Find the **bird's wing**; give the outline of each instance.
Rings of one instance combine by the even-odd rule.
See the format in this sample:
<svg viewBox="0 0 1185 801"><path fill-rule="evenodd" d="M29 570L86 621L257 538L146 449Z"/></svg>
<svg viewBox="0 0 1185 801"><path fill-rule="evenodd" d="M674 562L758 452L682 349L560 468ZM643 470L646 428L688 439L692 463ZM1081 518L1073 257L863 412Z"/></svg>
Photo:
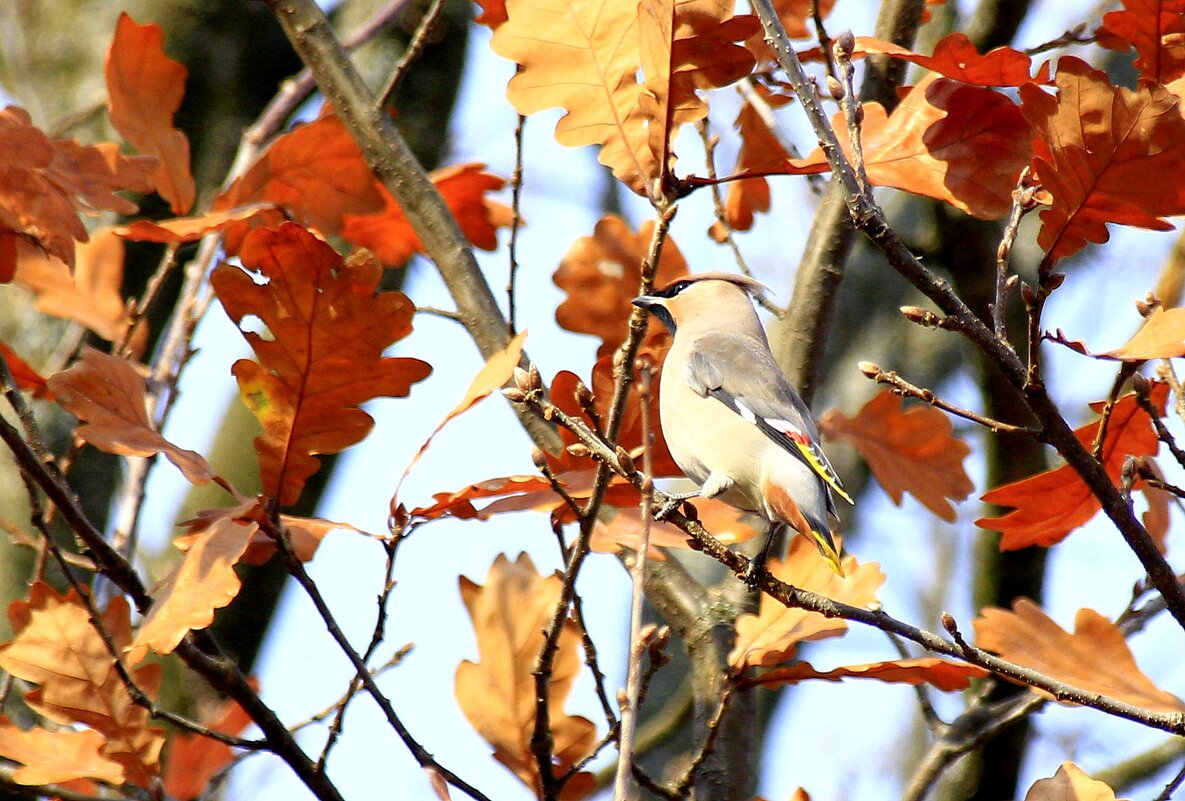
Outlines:
<svg viewBox="0 0 1185 801"><path fill-rule="evenodd" d="M704 397L713 397L760 430L764 435L807 465L839 495L849 503L853 502L818 443L819 434L804 403L777 366L765 343L751 337L727 333L713 333L696 338L685 368L685 379L694 392Z"/></svg>

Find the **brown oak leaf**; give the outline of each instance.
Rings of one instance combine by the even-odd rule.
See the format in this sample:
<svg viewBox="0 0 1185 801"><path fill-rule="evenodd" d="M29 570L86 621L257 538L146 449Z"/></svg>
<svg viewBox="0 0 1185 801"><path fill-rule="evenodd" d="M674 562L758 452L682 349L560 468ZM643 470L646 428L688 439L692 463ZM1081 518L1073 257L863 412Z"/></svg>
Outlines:
<svg viewBox="0 0 1185 801"><path fill-rule="evenodd" d="M1038 243L1046 252L1045 262L1052 263L1077 252L1088 244L1108 241L1107 222L1158 230L1172 230L1165 217L1185 213L1185 120L1180 113L1177 96L1160 86L1144 82L1136 91L1111 85L1105 74L1075 57L1061 57L1054 81L1057 91L1056 97L1033 85L1020 87L1021 110L1034 131L1032 167L1052 205L1042 212Z"/></svg>
<svg viewBox="0 0 1185 801"><path fill-rule="evenodd" d="M556 310L556 321L565 330L597 336L602 340L597 357L609 355L624 341L628 333L628 322L634 308L630 302L639 292L642 264L646 257L654 227L653 221L644 222L635 234L621 217L606 215L598 221L591 236L578 238L567 251L553 277L555 284L567 294ZM687 263L673 239L668 238L664 244L655 277L655 285L661 287L688 273ZM650 330L656 332L661 329L661 324L652 321Z"/></svg>
<svg viewBox="0 0 1185 801"><path fill-rule="evenodd" d="M1096 33L1099 45L1108 49L1124 51L1134 47L1138 55L1134 62L1141 75L1155 83L1167 84L1185 75L1185 0L1123 0L1123 9L1104 13L1102 26Z"/></svg>
<svg viewBox="0 0 1185 801"><path fill-rule="evenodd" d="M114 661L104 641L91 623L89 611L74 590L62 595L41 581L30 587L29 599L14 601L7 611L15 638L0 648L0 666L15 676L39 686L26 694L26 702L48 719L63 725L82 724L100 733L104 739L98 754L120 765L127 780L147 789L158 775L160 752L164 742L164 731L149 725L149 710L135 703L113 665ZM113 598L99 620L119 653L131 643L130 610L124 598ZM149 665L130 671L133 681L151 698L156 696L161 678L160 665Z"/></svg>
<svg viewBox="0 0 1185 801"><path fill-rule="evenodd" d="M953 436L950 421L944 413L931 406L917 405L907 410L902 409L903 398L886 389L870 399L855 417L849 419L836 409L829 410L819 420L820 431L829 439L845 439L864 457L878 482L898 506L905 492L912 494L931 511L950 523L957 518L950 500L962 501L971 493L973 485L963 466L963 460L970 452L970 446Z"/></svg>
<svg viewBox="0 0 1185 801"><path fill-rule="evenodd" d="M377 397L403 397L432 370L426 362L409 357L383 357L384 349L410 333L414 308L406 296L398 292L376 293L383 269L368 253L345 262L327 243L296 223L286 223L278 229L257 229L246 238L240 258L245 268L256 271L264 283L237 267L224 263L213 272L211 283L229 317L241 326L245 318L256 315L268 329L268 336L245 330L244 335L259 360L240 359L233 367L242 397L264 426L264 434L255 440L265 492L286 506L296 502L307 479L319 468L318 454L337 453L365 438L374 421L359 405Z"/></svg>
<svg viewBox="0 0 1185 801"><path fill-rule="evenodd" d="M1104 782L1092 779L1072 762L1067 761L1061 765L1053 777L1039 780L1032 785L1026 794L1024 801L1116 801L1115 791Z"/></svg>
<svg viewBox="0 0 1185 801"><path fill-rule="evenodd" d="M460 579L461 594L473 623L480 661L463 661L456 671L455 696L465 716L483 738L494 747L494 756L537 794L541 791L537 762L531 744L536 712L534 665L544 641L543 632L550 624L563 584L558 574L542 577L524 553L513 562L499 554L482 586L464 577ZM595 726L583 717L567 715L562 708L582 665L579 627L569 617L563 624L548 686L547 702L554 757L554 770L561 775L590 751L595 743ZM574 801L595 790L593 775L581 772L565 785L561 798Z"/></svg>
<svg viewBox="0 0 1185 801"><path fill-rule="evenodd" d="M109 114L112 124L124 139L141 153L158 157L160 162L153 177L157 192L168 201L174 214L184 214L192 207L195 197L195 186L190 170L190 148L185 134L173 126L173 118L183 99L187 69L166 56L163 47L163 30L157 25L139 25L126 13L121 13L107 57L106 76L109 98Z"/></svg>
<svg viewBox="0 0 1185 801"><path fill-rule="evenodd" d="M1175 696L1161 689L1139 669L1121 631L1103 616L1091 609L1080 609L1075 618L1075 629L1072 634L1061 628L1036 604L1024 597L1013 602L1012 611L988 607L973 622L978 647L997 653L1006 659L1036 670L1064 683L1155 711L1174 712L1185 711L1185 703Z"/></svg>
<svg viewBox="0 0 1185 801"><path fill-rule="evenodd" d="M200 454L174 445L156 431L148 418L145 405L145 382L140 373L126 360L85 347L76 365L49 378L48 385L60 405L85 423L76 430L78 435L104 452L133 456L149 456L161 453L178 467L190 482L201 486L216 477L210 465Z"/></svg>
<svg viewBox="0 0 1185 801"><path fill-rule="evenodd" d="M117 194L121 189L147 193L154 187L151 178L158 160L149 156L123 156L116 145L107 143L87 147L71 139L51 139L33 124L27 112L17 106L9 106L0 111L0 245L0 283L10 281L15 268L15 237L25 238L72 268L74 264L75 241L86 241L89 236L78 215L79 211L91 213L102 209L130 215L138 210L136 204Z"/></svg>
<svg viewBox="0 0 1185 801"><path fill-rule="evenodd" d="M867 678L889 683L903 683L913 685L927 684L947 692L967 689L972 679L986 677L990 672L976 666L933 657L922 657L844 666L824 671L817 670L810 663L801 662L767 671L753 680L753 684L768 687L778 687L813 679L839 682L846 678Z"/></svg>
<svg viewBox="0 0 1185 801"><path fill-rule="evenodd" d="M976 526L1001 532L1000 549L1006 551L1034 545L1049 547L1059 542L1075 529L1089 521L1101 508L1099 501L1072 467L1065 465L993 489L980 498L985 502L1014 509L1000 517L977 519ZM1158 451L1159 440L1148 416L1138 404L1134 394L1128 394L1117 401L1111 413L1102 453L1102 464L1113 481L1118 481L1126 456L1152 456ZM1075 434L1086 447L1091 447L1098 433L1099 420L1075 429ZM1163 411L1168 395L1168 386L1158 382L1153 385L1151 399L1155 408ZM1092 404L1096 411L1101 411L1102 404Z"/></svg>

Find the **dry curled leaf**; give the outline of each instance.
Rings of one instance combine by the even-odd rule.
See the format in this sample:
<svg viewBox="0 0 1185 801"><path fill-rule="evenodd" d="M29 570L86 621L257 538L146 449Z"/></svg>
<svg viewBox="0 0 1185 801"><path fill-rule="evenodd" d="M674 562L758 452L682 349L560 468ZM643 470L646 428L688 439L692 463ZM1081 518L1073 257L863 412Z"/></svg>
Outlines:
<svg viewBox="0 0 1185 801"><path fill-rule="evenodd" d="M543 632L550 624L563 585L558 574L542 577L524 553L513 562L499 554L482 586L464 577L460 579L461 594L473 623L478 646L479 662L463 661L456 671L456 697L465 716L483 738L494 747L494 756L538 795L541 791L538 768L531 744L536 708L533 669L544 640ZM547 701L556 773L561 775L594 747L595 726L583 717L567 715L562 708L582 665L579 629L573 620L566 618L553 663ZM581 773L568 782L560 798L575 801L596 789L592 774Z"/></svg>
<svg viewBox="0 0 1185 801"><path fill-rule="evenodd" d="M78 246L73 271L62 261L22 242L17 247L17 259L14 283L35 293L35 307L43 313L78 323L106 341L117 342L124 337L129 321L124 299L121 292L124 274L124 245L112 229L100 229L92 234L88 241ZM137 350L143 347L148 328L141 325L132 349Z"/></svg>
<svg viewBox="0 0 1185 801"><path fill-rule="evenodd" d="M257 271L263 283L243 270L225 263L213 272L211 282L227 314L241 327L247 317L258 317L267 328L267 335L245 330L244 335L260 361L238 360L233 368L244 401L264 426L264 434L255 440L265 492L286 506L295 503L306 481L321 465L316 455L339 452L365 438L374 421L359 405L378 397L405 397L413 384L428 376L431 366L415 358L382 356L384 349L410 333L413 305L400 292L376 292L383 269L373 258L353 258L346 262L326 243L298 224L286 223L278 229L257 229L246 238L240 258L246 268Z"/></svg>
<svg viewBox="0 0 1185 801"><path fill-rule="evenodd" d="M1097 693L1154 711L1167 712L1185 712L1185 703L1175 696L1161 689L1139 669L1121 631L1103 616L1091 609L1080 609L1076 615L1074 633L1067 632L1050 619L1040 607L1025 597L1013 602L1012 611L989 608L973 621L977 644L981 648L997 653L1005 659L1034 669L1052 678L1088 692Z"/></svg>
<svg viewBox="0 0 1185 801"><path fill-rule="evenodd" d="M167 440L154 429L148 418L145 405L145 380L138 371L126 360L86 347L75 365L50 377L47 384L60 405L84 422L77 430L77 435L104 452L133 456L150 456L161 453L178 467L190 482L199 485L209 482L215 475L210 465L199 453L181 448Z"/></svg>
<svg viewBox="0 0 1185 801"><path fill-rule="evenodd" d="M173 118L183 99L187 70L183 65L168 58L163 49L163 31L158 25L139 25L125 13L121 13L106 62L106 76L109 98L109 114L112 124L122 137L140 153L157 157L160 163L152 177L158 194L168 201L174 214L183 214L189 211L195 199L195 186L190 170L190 151L187 136L173 125Z"/></svg>
<svg viewBox="0 0 1185 801"><path fill-rule="evenodd" d="M829 439L845 439L864 457L877 480L896 504L900 506L905 492L912 494L932 512L948 522L956 520L956 512L949 500L962 501L971 493L973 485L963 466L963 460L970 452L970 446L953 436L950 421L944 413L931 406L917 405L903 411L902 397L886 389L870 399L855 417L847 418L837 410L830 410L819 419L819 430Z"/></svg>
<svg viewBox="0 0 1185 801"><path fill-rule="evenodd" d="M33 396L39 398L50 398L53 394L48 390L47 380L38 373L22 358L5 344L0 341L0 355L3 359L18 388L32 392Z"/></svg>
<svg viewBox="0 0 1185 801"><path fill-rule="evenodd" d="M165 732L149 725L149 710L135 703L113 665L114 661L103 640L92 624L88 610L74 590L62 595L41 581L30 587L29 599L14 601L7 611L15 638L0 648L0 667L19 678L39 686L25 695L27 704L48 719L62 725L82 724L100 733L104 739L98 754L122 767L124 779L146 789L156 780ZM99 619L119 654L131 643L130 610L125 600L118 596L112 599ZM149 665L130 671L131 678L151 698L156 696L160 681L160 665Z"/></svg>
<svg viewBox="0 0 1185 801"><path fill-rule="evenodd" d="M967 689L972 679L986 677L990 672L976 666L933 657L920 657L838 667L832 670L820 671L807 662L798 662L792 665L773 669L754 679L753 683L764 687L778 687L806 680L822 680L838 682L846 678L867 678L889 683L903 683L913 685L928 684L940 690L948 692Z"/></svg>
<svg viewBox="0 0 1185 801"><path fill-rule="evenodd" d="M1143 361L1157 359L1166 359L1185 356L1185 308L1166 309L1162 307L1157 307L1133 337L1120 347L1106 352L1101 355L1127 361Z"/></svg>
<svg viewBox="0 0 1185 801"><path fill-rule="evenodd" d="M190 521L190 532L179 545L185 553L154 589L154 602L138 631L128 653L128 660L134 664L142 660L150 650L160 654L170 654L189 631L203 629L213 622L215 610L226 606L239 592L242 583L233 569L246 551L259 527L258 523L246 517L257 505L258 501L250 500L236 507L218 510Z"/></svg>
<svg viewBox="0 0 1185 801"><path fill-rule="evenodd" d="M121 190L144 192L152 190L151 176L158 162L154 157L121 155L116 145L108 143L86 147L71 139L51 139L33 124L27 112L17 106L9 106L0 111L0 246L0 283L10 281L15 268L15 238L25 238L72 268L74 263L75 241L86 242L88 235L77 213L108 210L126 214L136 213L137 205L117 194Z"/></svg>
<svg viewBox="0 0 1185 801"><path fill-rule="evenodd" d="M124 770L118 763L101 753L106 738L95 730L48 729L37 727L25 730L15 725L6 716L0 716L0 755L21 765L12 773L12 780L18 784L30 786L61 783L85 778L102 781L115 785L124 784Z"/></svg>

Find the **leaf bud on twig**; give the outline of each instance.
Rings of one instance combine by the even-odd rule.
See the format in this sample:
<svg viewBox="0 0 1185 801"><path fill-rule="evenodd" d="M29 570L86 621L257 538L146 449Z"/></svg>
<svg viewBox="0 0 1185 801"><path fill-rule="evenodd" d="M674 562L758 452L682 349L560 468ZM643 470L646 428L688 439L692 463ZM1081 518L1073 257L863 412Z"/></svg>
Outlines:
<svg viewBox="0 0 1185 801"><path fill-rule="evenodd" d="M574 457L579 458L587 457L591 455L591 451L589 447L582 443L572 443L565 448L567 452Z"/></svg>
<svg viewBox="0 0 1185 801"><path fill-rule="evenodd" d="M616 449L616 457L623 471L627 473L631 473L636 472L634 462L627 451L619 445Z"/></svg>
<svg viewBox="0 0 1185 801"><path fill-rule="evenodd" d="M583 407L587 407L593 404L595 397L592 391L582 381L578 379L574 389L574 396L578 403Z"/></svg>
<svg viewBox="0 0 1185 801"><path fill-rule="evenodd" d="M937 327L938 323L937 315L926 309L916 306L907 305L900 307L900 312L911 322L928 327Z"/></svg>
<svg viewBox="0 0 1185 801"><path fill-rule="evenodd" d="M879 365L869 361L860 361L857 366L860 371L868 378L875 379L879 377L883 372Z"/></svg>
<svg viewBox="0 0 1185 801"><path fill-rule="evenodd" d="M838 35L833 46L833 51L836 57L842 59L851 59L854 53L855 45L855 38L851 30L845 30Z"/></svg>
<svg viewBox="0 0 1185 801"><path fill-rule="evenodd" d="M843 85L839 80L832 76L827 76L826 83L827 89L830 95L837 100L843 98L845 93Z"/></svg>
<svg viewBox="0 0 1185 801"><path fill-rule="evenodd" d="M547 462L546 455L543 450L537 447L532 447L531 452L531 459L536 468L543 472L547 467Z"/></svg>
<svg viewBox="0 0 1185 801"><path fill-rule="evenodd" d="M509 400L516 403L524 403L526 399L526 393L521 389L517 387L507 387L502 389L502 394Z"/></svg>

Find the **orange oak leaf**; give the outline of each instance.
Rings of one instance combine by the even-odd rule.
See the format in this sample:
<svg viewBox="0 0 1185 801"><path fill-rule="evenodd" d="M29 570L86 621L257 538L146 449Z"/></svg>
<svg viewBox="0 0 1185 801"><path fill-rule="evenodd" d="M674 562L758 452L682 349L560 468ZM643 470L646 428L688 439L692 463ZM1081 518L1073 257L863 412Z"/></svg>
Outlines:
<svg viewBox="0 0 1185 801"><path fill-rule="evenodd" d="M116 145L108 143L86 147L71 139L51 139L33 125L27 112L17 106L9 106L0 111L0 229L5 245L0 250L0 282L11 280L14 264L14 237L21 236L73 268L75 241L87 241L88 234L78 215L79 210L92 213L103 209L130 215L137 211L137 205L115 193L121 190L148 192L153 188L151 176L158 162L154 157L121 155Z"/></svg>
<svg viewBox="0 0 1185 801"><path fill-rule="evenodd" d="M642 517L640 507L635 506L607 507L595 524L590 540L590 547L594 552L619 553L625 548L635 552L641 549ZM757 535L758 531L749 521L752 517L717 499L698 499L690 502L697 508L697 520L718 540L727 546L748 540ZM689 549L688 535L673 524L661 521L651 521L649 534L650 558L665 562L666 557L661 548ZM764 531L763 523L759 528Z"/></svg>
<svg viewBox="0 0 1185 801"><path fill-rule="evenodd" d="M190 170L190 147L185 134L173 126L173 118L183 99L187 69L166 56L163 47L163 31L158 25L139 25L125 12L120 15L106 61L106 79L109 97L109 114L112 124L124 139L141 153L158 157L160 161L153 178L158 193L168 202L174 214L184 214L192 207L195 196L195 186Z"/></svg>
<svg viewBox="0 0 1185 801"><path fill-rule="evenodd" d="M120 764L103 755L101 749L105 742L103 735L93 730L48 729L37 727L25 730L15 725L6 716L0 716L0 755L21 764L12 774L12 780L19 784L31 786L61 783L83 778L94 779L116 785L124 784L124 772Z"/></svg>
<svg viewBox="0 0 1185 801"><path fill-rule="evenodd" d="M76 365L49 378L48 385L60 405L85 423L76 430L78 435L104 452L130 456L150 456L161 453L178 467L190 482L201 486L216 477L210 465L200 454L179 447L168 441L155 430L148 418L145 405L145 382L141 374L126 360L85 347Z"/></svg>
<svg viewBox="0 0 1185 801"><path fill-rule="evenodd" d="M536 698L533 669L544 640L543 631L549 626L563 587L559 574L543 577L524 553L513 562L499 554L482 586L464 577L460 579L461 595L472 619L478 647L479 662L463 661L456 670L455 695L465 716L483 738L494 747L494 757L512 771L522 782L539 794L541 786L531 742L535 722ZM580 631L575 622L568 617L560 635L548 690L547 700L556 774L562 774L593 748L596 727L586 718L567 715L562 708L581 666ZM561 798L576 800L596 789L592 775L582 772L565 785Z"/></svg>
<svg viewBox="0 0 1185 801"><path fill-rule="evenodd" d="M374 214L383 208L383 198L377 182L354 141L339 119L331 114L298 126L277 138L249 170L213 202L212 211L224 211L254 203L271 204L282 208L285 213L265 212L227 228L224 245L229 253L236 254L241 250L244 238L250 229L266 225L278 226L285 217L308 225L327 235L340 234L344 214Z"/></svg>
<svg viewBox="0 0 1185 801"><path fill-rule="evenodd" d="M51 398L52 394L48 388L46 379L38 373L22 358L5 344L0 341L0 354L19 389L32 391L34 397L41 398Z"/></svg>
<svg viewBox="0 0 1185 801"><path fill-rule="evenodd" d="M233 760L234 753L227 743L194 733L179 732L170 737L162 778L164 787L169 797L183 801L193 801L204 794L211 779ZM237 701L228 699L208 716L202 716L201 722L213 731L233 736L240 735L251 722L251 718Z"/></svg>
<svg viewBox="0 0 1185 801"><path fill-rule="evenodd" d="M111 229L115 235L127 239L172 244L179 244L198 240L206 234L224 230L237 223L251 220L255 215L273 211L277 207L268 203L250 203L245 205L212 212L198 216L156 221L141 219Z"/></svg>
<svg viewBox="0 0 1185 801"><path fill-rule="evenodd" d="M452 420L465 412L507 383L512 376L522 357L522 351L527 332L524 330L514 337L503 350L491 356L471 382L461 401L449 411L420 447L398 479L390 501L391 508L396 508L399 489L405 479L429 447L435 436Z"/></svg>
<svg viewBox="0 0 1185 801"><path fill-rule="evenodd" d="M296 502L306 481L319 467L318 454L337 453L365 438L374 421L359 405L377 397L405 397L412 384L425 378L432 368L415 358L381 356L385 348L410 333L413 305L401 292L376 293L383 269L368 253L345 262L327 243L296 223L286 223L278 229L257 229L247 237L240 256L244 267L256 271L265 283L229 264L220 265L211 276L212 285L230 318L241 327L248 316L257 316L268 329L267 338L256 332L243 332L259 361L240 359L232 368L244 400L263 425L265 433L255 440L265 492L286 506Z"/></svg>
<svg viewBox="0 0 1185 801"><path fill-rule="evenodd" d="M1138 55L1134 63L1141 75L1155 83L1167 84L1185 75L1185 0L1123 0L1124 9L1105 13L1102 26L1096 33L1099 45L1108 49L1124 51L1134 46Z"/></svg>
<svg viewBox="0 0 1185 801"><path fill-rule="evenodd" d="M485 163L466 163L434 170L429 177L441 195L464 235L474 246L484 250L493 250L497 247L496 230L511 225L512 212L509 207L485 197L486 193L502 189L505 185L505 179L485 171ZM379 190L384 202L383 210L375 214L343 214L341 232L343 237L354 244L368 248L386 265L403 265L413 254L423 252L423 245L395 199L386 189L380 186Z"/></svg>
<svg viewBox="0 0 1185 801"><path fill-rule="evenodd" d="M1156 230L1172 230L1164 217L1185 213L1185 137L1185 121L1178 107L1178 98L1163 87L1144 82L1136 91L1110 85L1105 73L1074 57L1060 58L1055 79L1056 97L1033 84L1019 88L1023 114L1034 130L1032 166L1052 204L1040 214L1042 225L1037 242L1046 252L1045 261L1051 263L1080 251L1088 243L1103 243L1109 239L1106 223L1116 223Z"/></svg>
<svg viewBox="0 0 1185 801"><path fill-rule="evenodd" d="M740 43L760 32L760 22L752 15L732 16L729 3L680 3L669 0L645 0L638 4L641 67L644 75L643 91L638 100L646 125L650 153L657 162L662 180L669 181L674 162L671 141L682 125L703 119L708 113L707 105L695 91L726 86L751 72L755 63L754 55Z"/></svg>
<svg viewBox="0 0 1185 801"><path fill-rule="evenodd" d="M1023 801L1116 801L1115 791L1104 782L1095 780L1086 774L1072 762L1068 761L1062 763L1053 777L1036 781L1029 789Z"/></svg>
<svg viewBox="0 0 1185 801"><path fill-rule="evenodd" d="M230 603L241 589L241 582L234 570L259 528L258 523L243 517L258 505L253 498L238 506L214 511L214 515L201 516L190 522L190 531L182 543L184 555L154 589L154 603L142 623L128 652L128 660L133 664L140 662L150 650L162 655L171 653L189 631L204 629L213 622L214 612Z"/></svg>
<svg viewBox="0 0 1185 801"><path fill-rule="evenodd" d="M107 228L94 232L88 241L78 247L73 274L64 262L21 242L17 250L17 267L13 282L33 292L36 297L35 306L42 313L76 322L109 342L118 342L124 337L128 324L127 309L121 292L124 272L124 245L112 230ZM147 328L141 325L132 345L133 351L141 349L146 341Z"/></svg>
<svg viewBox="0 0 1185 801"><path fill-rule="evenodd" d="M752 16L733 17L723 3L677 3L672 0L648 0L642 4L608 0L576 4L559 1L507 0L508 20L496 29L490 44L496 52L520 66L507 88L507 99L525 116L555 106L567 111L556 126L555 139L565 146L600 145L599 161L612 169L615 176L640 195L653 195L670 189L670 141L682 124L704 117L706 109L695 90L723 86L750 72L754 56L734 43L752 36L758 29Z"/></svg>
<svg viewBox="0 0 1185 801"><path fill-rule="evenodd" d="M862 131L864 155L869 181L875 185L892 187L941 200L981 219L997 219L1007 214L1012 204L1012 192L1021 171L1031 161L1030 129L1017 106L1007 96L993 90L931 75L914 87L890 116L878 103L866 103ZM821 149L817 148L803 159L791 159L779 167L760 170L765 173L805 174L823 172L830 169ZM840 143L850 158L850 145L841 113L833 120Z"/></svg>
<svg viewBox="0 0 1185 801"><path fill-rule="evenodd" d="M792 157L758 109L746 100L742 105L734 124L741 138L734 173L744 172L759 173L777 170ZM755 212L767 212L770 207L770 192L768 183L764 177L754 177L730 182L725 201L725 219L733 230L742 231L751 230ZM788 98L784 96L777 96L758 83L754 88L770 107L784 105Z"/></svg>
<svg viewBox="0 0 1185 801"><path fill-rule="evenodd" d="M614 175L638 194L645 195L660 172L659 163L649 148L647 129L639 104L644 89L636 78L641 66L638 25L640 19L638 4L607 0L576 4L563 0L506 0L507 21L496 28L490 45L497 54L520 65L507 87L507 98L520 114L528 115L557 106L567 111L555 128L556 141L566 146L600 145L598 160L613 171Z"/></svg>
<svg viewBox="0 0 1185 801"><path fill-rule="evenodd" d="M1156 359L1168 359L1185 355L1185 308L1166 309L1162 307L1157 307L1133 337L1120 347L1106 352L1101 355L1127 361L1142 361Z"/></svg>
<svg viewBox="0 0 1185 801"><path fill-rule="evenodd" d="M856 54L881 54L911 62L932 71L967 84L986 86L1016 87L1031 83L1044 83L1049 81L1049 64L1043 65L1036 76L1031 75L1031 56L1009 47L998 47L982 55L964 32L953 32L943 37L935 46L932 56L922 55L890 42L870 37L856 37Z"/></svg>
<svg viewBox="0 0 1185 801"><path fill-rule="evenodd" d="M553 276L554 283L568 294L556 310L556 321L562 328L578 333L592 334L603 340L597 355L603 357L613 352L625 339L628 333L628 323L633 307L629 301L639 293L642 263L645 259L654 228L654 221L644 222L635 234L621 217L606 215L596 224L592 236L580 237L570 247ZM673 239L668 238L664 244L655 277L655 285L661 287L688 273L687 263ZM651 322L651 331L658 331L662 324Z"/></svg>
<svg viewBox="0 0 1185 801"><path fill-rule="evenodd" d="M551 491L551 484L545 477L533 475L517 475L481 481L451 493L435 493L433 504L413 509L409 514L412 519L430 520L450 515L461 519L485 519L489 516L484 509L480 510L472 502L489 498L517 498L538 493L551 493L553 501L559 501Z"/></svg>
<svg viewBox="0 0 1185 801"><path fill-rule="evenodd" d="M838 682L846 678L867 678L889 683L903 683L913 685L927 684L947 692L967 689L972 679L986 677L990 673L980 667L933 657L914 658L845 666L825 671L818 670L806 662L799 662L792 665L773 669L757 677L752 683L768 687L779 687L810 679L817 679Z"/></svg>
<svg viewBox="0 0 1185 801"><path fill-rule="evenodd" d="M1074 633L1067 632L1050 619L1040 607L1027 598L1018 598L1010 611L988 607L973 623L978 646L996 653L1008 660L1037 670L1057 680L1087 691L1101 694L1155 711L1178 712L1185 710L1185 703L1175 696L1159 688L1137 666L1122 632L1106 618L1091 609L1080 609L1076 615Z"/></svg>
<svg viewBox="0 0 1185 801"><path fill-rule="evenodd" d="M476 24L486 25L493 31L508 19L504 0L475 0L477 6L481 9L481 13L473 19Z"/></svg>
<svg viewBox="0 0 1185 801"><path fill-rule="evenodd" d="M768 666L787 661L793 657L799 643L841 636L847 631L847 624L844 620L827 618L818 613L785 606L768 595L762 594L758 614L744 614L737 620L737 638L728 659L729 665L737 669L748 666ZM886 579L876 563L858 564L854 556L843 557L844 577L839 577L806 538L794 536L785 560L770 559L768 569L772 575L789 584L854 606L865 606L875 601L877 591Z"/></svg>
<svg viewBox="0 0 1185 801"><path fill-rule="evenodd" d="M808 28L808 22L813 17L815 5L814 0L774 0L773 5L790 39L798 39L810 37L815 35L813 28ZM826 18L835 4L835 0L818 0L818 11L820 18Z"/></svg>
<svg viewBox="0 0 1185 801"><path fill-rule="evenodd" d="M970 452L970 446L953 436L950 421L944 413L931 406L918 405L902 410L903 398L885 389L869 401L854 418L848 418L836 409L829 410L819 420L820 431L829 439L845 439L865 458L878 482L897 505L901 504L905 492L912 494L932 512L948 522L956 520L956 512L949 500L962 501L971 493L973 485L963 466L963 460Z"/></svg>
<svg viewBox="0 0 1185 801"><path fill-rule="evenodd" d="M1048 547L1059 542L1075 529L1089 521L1102 507L1084 482L1069 465L1065 465L996 488L980 497L984 502L1014 508L1003 516L976 520L976 526L1001 532L1000 548L1003 552L1033 545ZM1139 406L1133 393L1119 399L1112 410L1102 453L1102 464L1113 481L1118 481L1126 456L1152 456L1158 451L1159 442L1149 417ZM1074 430L1075 435L1089 449L1097 436L1099 420ZM1151 399L1157 410L1163 410L1168 396L1168 386L1158 382L1153 384ZM1102 406L1096 403L1091 406L1100 412Z"/></svg>
<svg viewBox="0 0 1185 801"><path fill-rule="evenodd" d="M40 686L26 694L26 703L50 720L63 725L84 724L104 736L99 754L122 766L125 780L147 788L158 774L160 751L164 742L164 731L150 726L148 710L134 703L101 636L92 625L87 607L73 590L63 596L41 581L30 587L29 599L14 601L7 610L15 639L0 647L0 666L15 676ZM124 598L116 596L98 620L109 635L116 650L121 653L131 642L130 610ZM130 671L133 680L152 699L158 691L161 673L160 665L149 665Z"/></svg>

